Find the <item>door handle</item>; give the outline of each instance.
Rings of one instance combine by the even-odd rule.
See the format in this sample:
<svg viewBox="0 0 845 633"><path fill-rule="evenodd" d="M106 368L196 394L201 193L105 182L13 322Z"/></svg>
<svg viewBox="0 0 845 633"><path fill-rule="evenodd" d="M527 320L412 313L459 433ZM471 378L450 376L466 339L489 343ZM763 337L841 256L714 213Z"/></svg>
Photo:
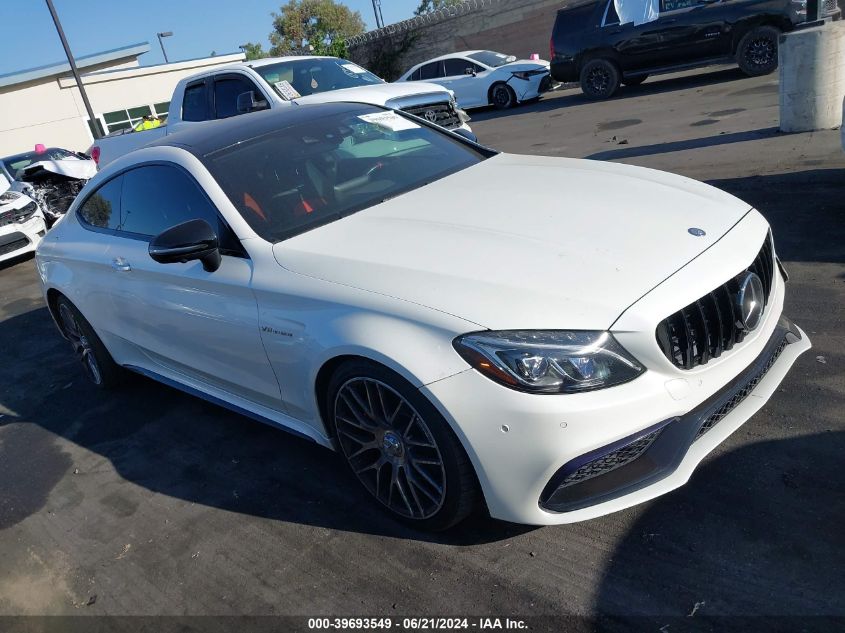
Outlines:
<svg viewBox="0 0 845 633"><path fill-rule="evenodd" d="M131 271L131 266L125 258L121 257L117 257L112 260L112 267L116 270L122 272L126 272Z"/></svg>

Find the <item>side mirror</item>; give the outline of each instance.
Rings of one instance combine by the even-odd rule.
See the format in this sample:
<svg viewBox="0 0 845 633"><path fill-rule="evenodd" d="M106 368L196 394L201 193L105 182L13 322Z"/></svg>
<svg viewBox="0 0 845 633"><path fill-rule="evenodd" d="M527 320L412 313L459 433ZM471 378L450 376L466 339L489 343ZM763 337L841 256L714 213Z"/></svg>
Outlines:
<svg viewBox="0 0 845 633"><path fill-rule="evenodd" d="M266 100L256 100L254 91L248 91L238 95L237 100L237 108L238 114L244 114L256 111L267 109L269 106Z"/></svg>
<svg viewBox="0 0 845 633"><path fill-rule="evenodd" d="M219 249L218 235L209 223L201 219L195 219L174 226L161 233L151 241L148 250L151 258L155 261L162 264L175 263L183 263L191 261L200 260L205 270L209 272L214 272L220 267L222 259Z"/></svg>

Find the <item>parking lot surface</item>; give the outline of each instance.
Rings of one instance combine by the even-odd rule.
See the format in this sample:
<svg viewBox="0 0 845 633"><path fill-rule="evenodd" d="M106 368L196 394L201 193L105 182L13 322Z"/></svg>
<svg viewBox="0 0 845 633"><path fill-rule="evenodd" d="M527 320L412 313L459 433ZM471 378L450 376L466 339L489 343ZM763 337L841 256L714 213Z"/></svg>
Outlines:
<svg viewBox="0 0 845 633"><path fill-rule="evenodd" d="M613 160L673 171L719 186L756 206L772 224L777 248L790 274L785 312L809 334L815 348L800 358L770 403L705 460L685 487L647 504L589 522L533 529L476 517L447 534L413 533L380 513L334 453L142 378L133 379L123 391L103 395L87 384L66 343L59 338L43 304L32 258L0 269L0 614L390 615L395 614L643 615L661 618L748 615L845 616L845 491L842 469L845 442L845 160L836 131L790 135L777 133L777 75L749 80L730 68L652 79L608 102L589 103L575 90L562 90L511 112L475 112L473 126L481 141L503 151ZM549 181L548 192L566 216L567 192Z"/></svg>

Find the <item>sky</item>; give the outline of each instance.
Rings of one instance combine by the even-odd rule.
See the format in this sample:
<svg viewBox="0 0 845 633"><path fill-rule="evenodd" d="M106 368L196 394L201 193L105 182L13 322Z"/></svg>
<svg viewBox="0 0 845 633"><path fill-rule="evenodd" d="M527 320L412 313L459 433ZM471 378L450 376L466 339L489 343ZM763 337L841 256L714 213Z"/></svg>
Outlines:
<svg viewBox="0 0 845 633"><path fill-rule="evenodd" d="M53 0L74 57L81 56L146 41L150 43L150 51L139 58L141 65L162 64L164 59L156 36L157 32L173 31L173 36L163 40L170 61L203 57L214 51L218 54L239 52L238 46L249 41L264 43L265 50L269 47L268 36L272 26L271 12L279 9L284 0L171 0L167 2L129 2L125 0ZM64 52L44 0L0 0L4 4L0 21L0 75L64 60ZM381 0L383 17L387 24L410 18L419 0ZM372 0L341 0L349 7L360 12L369 29L375 27Z"/></svg>

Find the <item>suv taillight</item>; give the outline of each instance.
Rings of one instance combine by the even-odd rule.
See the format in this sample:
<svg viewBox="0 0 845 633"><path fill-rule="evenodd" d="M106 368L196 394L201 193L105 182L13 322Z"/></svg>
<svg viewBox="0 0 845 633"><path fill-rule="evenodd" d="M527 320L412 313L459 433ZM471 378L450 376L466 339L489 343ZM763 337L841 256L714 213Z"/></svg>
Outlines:
<svg viewBox="0 0 845 633"><path fill-rule="evenodd" d="M552 60L554 57L554 40L553 38L554 37L550 38L550 45L549 43L550 49L550 58L548 59Z"/></svg>

